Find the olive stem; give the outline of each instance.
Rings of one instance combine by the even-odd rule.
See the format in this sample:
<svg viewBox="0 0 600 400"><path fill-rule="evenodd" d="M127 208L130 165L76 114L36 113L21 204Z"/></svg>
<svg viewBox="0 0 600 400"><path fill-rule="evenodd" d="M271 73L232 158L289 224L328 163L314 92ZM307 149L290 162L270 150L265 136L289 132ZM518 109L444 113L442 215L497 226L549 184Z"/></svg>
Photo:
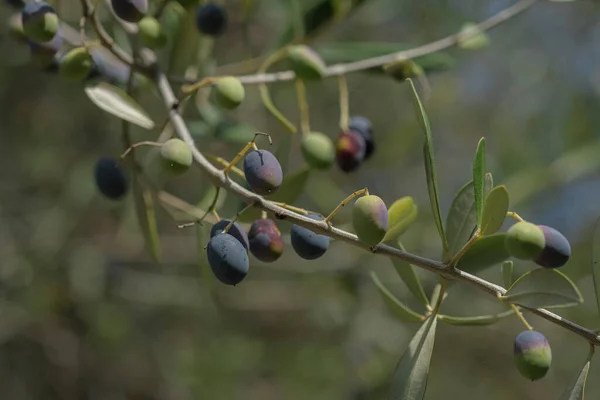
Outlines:
<svg viewBox="0 0 600 400"><path fill-rule="evenodd" d="M269 134L261 132L256 132L252 140L246 144L246 145L236 156L223 170L223 173L226 174L239 162L241 158L243 158L248 151L252 148L256 150L257 148L255 142L258 136L267 136L270 144L272 145L272 140Z"/></svg>
<svg viewBox="0 0 600 400"><path fill-rule="evenodd" d="M445 278L441 278L439 288L439 292L435 301L431 314L436 316L439 312L442 303L444 298L444 295L446 291L448 284L447 280Z"/></svg>
<svg viewBox="0 0 600 400"><path fill-rule="evenodd" d="M514 312L528 330L533 330L533 328L527 321L521 312L515 305L511 303L510 305Z"/></svg>
<svg viewBox="0 0 600 400"><path fill-rule="evenodd" d="M308 215L310 212L304 209L296 207L293 206L285 203L278 202L274 202L274 204L291 211L304 215Z"/></svg>
<svg viewBox="0 0 600 400"><path fill-rule="evenodd" d="M520 222L522 222L526 221L515 212L513 212L509 211L508 213L507 211L507 217L511 217L515 219Z"/></svg>
<svg viewBox="0 0 600 400"><path fill-rule="evenodd" d="M480 237L480 232L477 230L469 240L462 248L451 260L448 265L455 266L466 253L469 249Z"/></svg>
<svg viewBox="0 0 600 400"><path fill-rule="evenodd" d="M345 199L326 217L325 221L328 225L329 224L334 216L349 202L355 198L361 196L365 195L369 195L368 189L366 188L365 188L360 190L356 191L351 194Z"/></svg>
<svg viewBox="0 0 600 400"><path fill-rule="evenodd" d="M340 117L339 126L343 133L349 130L349 96L347 82L345 75L338 75L339 100L340 110Z"/></svg>
<svg viewBox="0 0 600 400"><path fill-rule="evenodd" d="M238 211L234 217L223 230L222 233L227 233L228 231L239 218L242 214L251 208L255 206L254 205L253 203L248 203L242 210Z"/></svg>
<svg viewBox="0 0 600 400"><path fill-rule="evenodd" d="M205 156L212 161L224 167L230 166L230 162L221 157L215 156L211 154L205 153ZM238 168L234 166L233 165L230 169L230 170L239 176L245 179L245 174Z"/></svg>
<svg viewBox="0 0 600 400"><path fill-rule="evenodd" d="M203 216L195 221L183 224L178 225L178 228L184 228L192 226L198 224L202 225L202 221L211 213L214 211L218 200L221 188L220 186L215 186L216 189L214 197L209 207L205 212Z"/></svg>
<svg viewBox="0 0 600 400"><path fill-rule="evenodd" d="M180 102L194 93L201 88L205 86L211 85L219 79L212 77L207 77L191 85L181 86L181 96L179 100Z"/></svg>
<svg viewBox="0 0 600 400"><path fill-rule="evenodd" d="M299 107L301 119L301 130L302 134L310 133L310 119L309 108L308 103L306 97L306 89L304 83L302 79L296 79L295 84L296 82L297 99Z"/></svg>
<svg viewBox="0 0 600 400"><path fill-rule="evenodd" d="M151 141L142 141L129 146L124 152L121 156L122 159L126 157L134 148L140 147L146 145L148 146L161 147L165 144L164 143Z"/></svg>

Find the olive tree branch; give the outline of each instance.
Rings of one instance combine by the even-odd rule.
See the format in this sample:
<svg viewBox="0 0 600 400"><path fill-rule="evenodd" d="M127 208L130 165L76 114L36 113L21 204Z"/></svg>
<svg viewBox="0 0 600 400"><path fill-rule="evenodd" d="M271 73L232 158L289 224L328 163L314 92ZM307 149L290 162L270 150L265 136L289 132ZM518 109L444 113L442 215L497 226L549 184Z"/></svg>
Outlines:
<svg viewBox="0 0 600 400"><path fill-rule="evenodd" d="M348 63L341 63L328 66L325 72L325 77L334 77L385 65L389 63L407 60L431 54L448 48L456 45L461 41L475 36L480 33L491 29L505 22L522 13L541 0L522 0L476 25L476 29L455 33L433 42L410 49L393 53ZM291 71L283 71L274 73L262 73L238 76L238 79L244 84L263 84L276 82L291 81L295 79L295 74ZM176 83L193 83L174 77L169 78Z"/></svg>
<svg viewBox="0 0 600 400"><path fill-rule="evenodd" d="M319 233L374 253L402 260L434 273L444 278L467 283L497 298L506 294L506 290L502 287L444 263L426 258L383 244L379 244L373 247L363 244L356 235L329 225L324 221L316 221L300 214L281 207L259 195L248 190L231 180L219 169L212 165L197 148L183 118L179 112L173 105L177 103L177 99L166 75L162 71L157 71L154 77L161 97L176 135L191 147L195 164L209 177L214 184L230 192L245 202L274 215L276 219L285 220ZM594 345L600 345L600 337L593 331L564 318L545 309L533 309L521 306L523 308L551 322L575 333Z"/></svg>

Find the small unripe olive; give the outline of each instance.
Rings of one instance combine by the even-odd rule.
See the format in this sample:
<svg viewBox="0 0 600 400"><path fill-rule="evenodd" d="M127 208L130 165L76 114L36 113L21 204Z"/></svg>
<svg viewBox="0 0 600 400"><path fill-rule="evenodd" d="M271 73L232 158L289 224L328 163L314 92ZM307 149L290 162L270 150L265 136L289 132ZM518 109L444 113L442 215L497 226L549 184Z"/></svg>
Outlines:
<svg viewBox="0 0 600 400"><path fill-rule="evenodd" d="M303 135L301 139L301 151L304 158L308 165L314 169L325 170L329 169L335 161L336 150L332 140L324 134L319 132L310 132Z"/></svg>
<svg viewBox="0 0 600 400"><path fill-rule="evenodd" d="M48 3L31 1L24 6L21 13L23 30L26 36L32 40L40 43L44 43L52 40L57 33L59 28L59 20L55 11Z"/></svg>
<svg viewBox="0 0 600 400"><path fill-rule="evenodd" d="M94 64L92 57L86 48L80 47L71 50L62 57L60 61L59 72L63 77L74 80L82 80L89 76L93 68Z"/></svg>
<svg viewBox="0 0 600 400"><path fill-rule="evenodd" d="M386 206L382 199L374 195L368 195L359 198L354 204L353 209L353 224L355 232L360 240L364 243L370 246L374 246L382 241L387 231L388 227L388 211Z"/></svg>
<svg viewBox="0 0 600 400"><path fill-rule="evenodd" d="M319 80L324 79L327 67L325 63L320 56L320 55L310 48L304 45L293 45L288 52L288 57L291 63L291 67L297 77L304 80Z"/></svg>
<svg viewBox="0 0 600 400"><path fill-rule="evenodd" d="M150 16L146 16L138 23L139 33L139 38L141 43L145 46L151 49L159 49L165 46L167 42L167 38L159 22L156 18Z"/></svg>
<svg viewBox="0 0 600 400"><path fill-rule="evenodd" d="M160 155L163 162L167 169L176 174L180 174L186 172L190 167L193 160L192 151L189 145L181 140L175 138L167 141L161 146Z"/></svg>
<svg viewBox="0 0 600 400"><path fill-rule="evenodd" d="M506 248L511 256L523 260L535 260L541 253L545 246L545 241L544 234L540 228L536 225L528 222L523 221L515 224L507 231L507 235L505 241Z"/></svg>
<svg viewBox="0 0 600 400"><path fill-rule="evenodd" d="M241 104L245 96L245 91L244 87L238 78L232 76L228 77L219 78L216 83L214 88L215 92L215 100L218 105L226 109L235 109Z"/></svg>

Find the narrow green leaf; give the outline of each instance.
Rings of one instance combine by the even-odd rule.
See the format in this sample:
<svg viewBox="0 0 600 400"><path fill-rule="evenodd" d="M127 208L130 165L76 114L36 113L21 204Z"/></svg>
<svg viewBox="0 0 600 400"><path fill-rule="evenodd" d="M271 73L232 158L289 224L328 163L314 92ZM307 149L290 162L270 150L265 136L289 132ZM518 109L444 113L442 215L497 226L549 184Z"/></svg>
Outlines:
<svg viewBox="0 0 600 400"><path fill-rule="evenodd" d="M502 265L502 275L505 287L506 288L507 288L511 287L514 282L513 273L514 268L513 261L505 261Z"/></svg>
<svg viewBox="0 0 600 400"><path fill-rule="evenodd" d="M411 322L418 322L423 321L425 317L412 310L393 295L381 282L378 278L376 274L372 271L370 275L374 283L381 294L386 304L391 311L400 319L404 321Z"/></svg>
<svg viewBox="0 0 600 400"><path fill-rule="evenodd" d="M388 209L388 230L383 238L383 242L392 241L396 239L405 232L408 227L416 220L418 211L417 207L412 197L407 196L395 201Z"/></svg>
<svg viewBox="0 0 600 400"><path fill-rule="evenodd" d="M463 35L468 35L463 38L459 38L458 47L467 50L478 50L486 47L490 44L490 40L486 33L481 30L476 23L469 22L464 24L461 29L460 34Z"/></svg>
<svg viewBox="0 0 600 400"><path fill-rule="evenodd" d="M121 119L139 126L146 129L152 129L155 125L149 116L138 103L123 90L115 86L104 82L87 85L84 90L87 95L93 103L101 109Z"/></svg>
<svg viewBox="0 0 600 400"><path fill-rule="evenodd" d="M409 81L414 97L414 104L417 119L424 133L425 139L423 150L424 151L425 167L427 179L427 183L430 201L435 221L442 243L444 253L447 253L448 246L444 231L440 208L435 170L435 166L433 144L429 120L423 107L415 87L411 79L406 79Z"/></svg>
<svg viewBox="0 0 600 400"><path fill-rule="evenodd" d="M308 166L303 166L297 170L286 176L285 176L282 184L278 190L273 194L269 196L269 200L289 204L293 204L303 193L309 178L311 170Z"/></svg>
<svg viewBox="0 0 600 400"><path fill-rule="evenodd" d="M585 387L589 371L592 358L594 353L593 347L590 352L587 360L574 382L563 392L559 399L560 400L583 400L584 398Z"/></svg>
<svg viewBox="0 0 600 400"><path fill-rule="evenodd" d="M134 178L133 191L134 204L138 218L138 222L146 240L146 244L152 255L157 262L160 262L161 258L161 249L157 223L155 213L154 204L154 200L150 191L142 185L137 178Z"/></svg>
<svg viewBox="0 0 600 400"><path fill-rule="evenodd" d="M412 265L399 259L389 257L395 269L399 276L414 296L425 305L429 305L429 300L415 271L415 267ZM398 241L398 248L405 252L405 249L400 241Z"/></svg>
<svg viewBox="0 0 600 400"><path fill-rule="evenodd" d="M540 268L526 273L517 279L502 298L502 300L512 303L531 308L551 308L566 307L582 303L583 299L579 290L573 282L565 275L561 271Z"/></svg>
<svg viewBox="0 0 600 400"><path fill-rule="evenodd" d="M505 186L501 185L492 189L486 197L482 215L481 232L485 235L491 234L497 232L503 224L509 209L509 196Z"/></svg>
<svg viewBox="0 0 600 400"><path fill-rule="evenodd" d="M473 166L473 185L476 215L477 223L477 227L481 229L483 207L484 205L484 197L485 175L486 166L485 153L485 138L482 137L479 141Z"/></svg>
<svg viewBox="0 0 600 400"><path fill-rule="evenodd" d="M446 323L451 325L468 326L479 326L490 325L495 323L499 321L500 319L514 315L514 311L512 309L496 314L486 315L467 317L457 317L445 315L438 315L439 320Z"/></svg>
<svg viewBox="0 0 600 400"><path fill-rule="evenodd" d="M510 255L506 249L505 242L506 233L496 233L479 239L470 247L457 264L457 268L465 271L474 274L494 265L501 263L509 259Z"/></svg>
<svg viewBox="0 0 600 400"><path fill-rule="evenodd" d="M414 336L408 346L397 366L393 376L389 400L422 400L425 394L431 357L433 352L437 322L437 318L430 316L424 323Z"/></svg>
<svg viewBox="0 0 600 400"><path fill-rule="evenodd" d="M473 184L472 180L459 190L452 203L446 221L445 230L449 245L448 258L456 255L469 240L477 224ZM493 176L489 173L485 175L484 196L488 193L493 185Z"/></svg>
<svg viewBox="0 0 600 400"><path fill-rule="evenodd" d="M592 242L592 274L594 285L596 300L599 313L600 311L600 218L597 219L594 230Z"/></svg>

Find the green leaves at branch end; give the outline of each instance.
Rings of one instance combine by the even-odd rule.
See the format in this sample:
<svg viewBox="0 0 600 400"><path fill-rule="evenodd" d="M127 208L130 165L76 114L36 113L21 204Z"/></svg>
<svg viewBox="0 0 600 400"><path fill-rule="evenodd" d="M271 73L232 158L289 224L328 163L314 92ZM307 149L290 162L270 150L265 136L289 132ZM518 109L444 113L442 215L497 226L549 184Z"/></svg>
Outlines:
<svg viewBox="0 0 600 400"><path fill-rule="evenodd" d="M599 313L600 311L600 217L596 222L593 235L592 244L592 274L594 285L596 300Z"/></svg>
<svg viewBox="0 0 600 400"><path fill-rule="evenodd" d="M468 22L463 25L460 32L461 37L459 38L458 45L459 48L467 50L478 50L486 47L490 44L490 40L486 33L481 30L478 25L474 23Z"/></svg>
<svg viewBox="0 0 600 400"><path fill-rule="evenodd" d="M388 230L382 242L394 241L405 232L408 228L417 218L418 210L416 205L412 197L406 196L395 201L388 209Z"/></svg>
<svg viewBox="0 0 600 400"><path fill-rule="evenodd" d="M592 358L593 357L595 348L591 345L590 352L588 358L586 362L573 383L561 394L559 400L583 400L584 398L585 387L589 371Z"/></svg>
<svg viewBox="0 0 600 400"><path fill-rule="evenodd" d="M477 228L481 230L482 217L484 202L485 170L486 170L485 149L485 138L481 138L478 145L473 166L473 183L474 199L477 223Z"/></svg>
<svg viewBox="0 0 600 400"><path fill-rule="evenodd" d="M514 315L514 311L511 309L509 310L495 314L477 316L467 317L457 317L445 315L438 315L439 320L450 325L465 326L481 326L490 325L495 323L499 321L500 319Z"/></svg>
<svg viewBox="0 0 600 400"><path fill-rule="evenodd" d="M509 196L505 186L498 186L492 189L486 197L483 209L480 231L484 235L492 234L498 231L501 227L506 217L509 207Z"/></svg>
<svg viewBox="0 0 600 400"><path fill-rule="evenodd" d="M98 83L86 86L84 90L86 94L94 104L95 104L101 109L123 120L149 130L154 128L155 124L141 106L123 90L117 87L103 82Z"/></svg>
<svg viewBox="0 0 600 400"><path fill-rule="evenodd" d="M460 259L456 266L460 269L470 273L474 274L494 265L501 263L509 259L510 255L507 250L505 244L506 233L497 233L491 235L482 237L475 242Z"/></svg>
<svg viewBox="0 0 600 400"><path fill-rule="evenodd" d="M392 378L389 400L422 400L425 394L431 357L433 352L437 322L437 318L430 316L424 323L414 336L399 362Z"/></svg>
<svg viewBox="0 0 600 400"><path fill-rule="evenodd" d="M157 223L156 218L154 204L154 199L151 191L144 187L137 177L134 179L133 192L134 203L140 227L144 235L146 241L146 245L154 258L159 263L161 259L161 249Z"/></svg>
<svg viewBox="0 0 600 400"><path fill-rule="evenodd" d="M516 280L501 299L504 301L535 309L540 308L556 308L577 305L584 301L579 290L575 284L565 275L560 271L548 269L537 269L526 273Z"/></svg>
<svg viewBox="0 0 600 400"><path fill-rule="evenodd" d="M415 87L411 79L408 79L414 96L414 105L417 119L425 137L424 147L423 148L428 189L431 206L438 232L441 239L444 252L446 255L448 248L448 244L445 236L439 202L438 192L435 169L434 152L430 124L424 108L421 102Z"/></svg>
<svg viewBox="0 0 600 400"><path fill-rule="evenodd" d="M445 231L449 246L446 261L459 252L468 241L476 228L477 223L474 194L474 185L472 180L459 190L452 203L446 220ZM493 176L489 173L485 175L484 192L484 198L490 190L493 185Z"/></svg>
<svg viewBox="0 0 600 400"><path fill-rule="evenodd" d="M422 322L426 317L412 310L393 295L382 283L377 276L375 272L372 271L370 275L374 283L381 294L386 304L392 313L398 318L403 321L410 322Z"/></svg>

